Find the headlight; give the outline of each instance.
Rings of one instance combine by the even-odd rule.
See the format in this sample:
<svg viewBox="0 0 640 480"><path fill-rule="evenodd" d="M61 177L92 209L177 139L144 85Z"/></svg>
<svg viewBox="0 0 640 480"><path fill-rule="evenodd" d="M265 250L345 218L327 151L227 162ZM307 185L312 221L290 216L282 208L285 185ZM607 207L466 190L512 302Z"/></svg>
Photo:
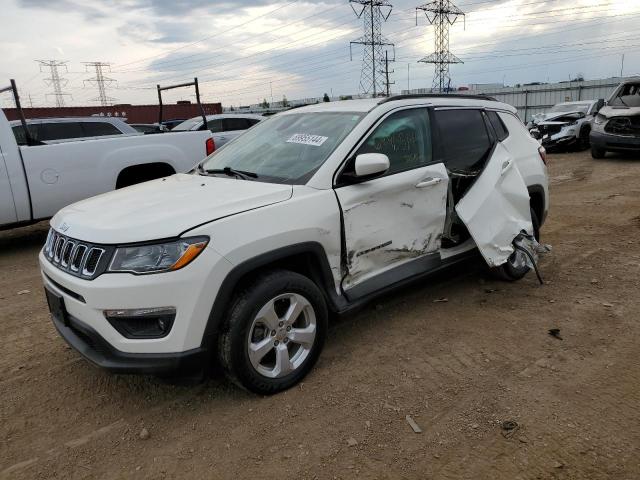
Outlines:
<svg viewBox="0 0 640 480"><path fill-rule="evenodd" d="M607 117L601 114L597 114L595 117L594 122L599 125L603 124L607 121Z"/></svg>
<svg viewBox="0 0 640 480"><path fill-rule="evenodd" d="M121 247L117 248L109 269L110 272L128 272L144 274L164 272L177 270L186 266L198 256L206 246L209 240L207 237L191 237L169 242Z"/></svg>

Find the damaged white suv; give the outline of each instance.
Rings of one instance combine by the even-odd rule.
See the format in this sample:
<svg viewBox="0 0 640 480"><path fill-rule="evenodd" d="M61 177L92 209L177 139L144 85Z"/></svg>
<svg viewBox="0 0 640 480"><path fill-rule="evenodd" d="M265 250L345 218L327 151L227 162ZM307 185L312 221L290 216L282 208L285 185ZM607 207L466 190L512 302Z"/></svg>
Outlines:
<svg viewBox="0 0 640 480"><path fill-rule="evenodd" d="M251 391L266 394L286 389L302 379L316 362L326 337L329 312L345 312L377 295L480 253L491 267L508 280L520 279L530 269L513 246L514 239L523 232L537 235L548 209L547 177L544 150L529 135L513 107L482 97L443 95L416 97L405 96L326 103L290 110L263 121L203 161L193 172L160 179L91 198L63 209L51 221L51 232L39 258L54 325L67 342L93 363L114 372L166 375L187 369L203 369L218 361L232 380Z"/></svg>

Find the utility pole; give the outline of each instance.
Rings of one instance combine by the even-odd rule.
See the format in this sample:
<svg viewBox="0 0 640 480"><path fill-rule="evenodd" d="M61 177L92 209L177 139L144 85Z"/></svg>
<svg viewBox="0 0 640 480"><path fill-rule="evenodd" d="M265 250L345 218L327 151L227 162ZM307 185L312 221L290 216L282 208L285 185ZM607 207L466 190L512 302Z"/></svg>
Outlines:
<svg viewBox="0 0 640 480"><path fill-rule="evenodd" d="M40 71L43 71L43 67L49 68L50 77L45 79L44 80L47 85L52 86L53 92L45 96L53 95L55 97L56 107L65 107L64 97L70 94L63 92L62 88L68 84L67 80L59 76L58 67L64 67L66 72L67 70L66 64L69 63L65 61L47 60L36 60L40 66Z"/></svg>
<svg viewBox="0 0 640 480"><path fill-rule="evenodd" d="M417 19L418 9L423 11L429 23L435 26L435 51L418 62L435 64L435 71L431 89L441 92L450 86L451 80L449 72L449 65L456 63L463 63L461 60L449 51L449 27L455 23L459 16L464 17L464 12L457 7L449 0L434 0L416 8L416 25Z"/></svg>
<svg viewBox="0 0 640 480"><path fill-rule="evenodd" d="M623 75L624 61L625 55L623 52L621 60L621 64L620 77L624 76Z"/></svg>
<svg viewBox="0 0 640 480"><path fill-rule="evenodd" d="M394 82L390 82L389 78L389 74L394 72L394 70L389 71L389 65L388 52L389 51L385 50L385 69L383 73L385 74L385 80L386 96L389 97L390 95L390 86L394 84L396 83Z"/></svg>
<svg viewBox="0 0 640 480"><path fill-rule="evenodd" d="M84 80L84 83L96 84L98 91L98 97L91 100L92 101L98 101L102 107L106 107L116 99L112 97L108 97L106 93L106 88L117 81L116 80L104 76L103 68L105 67L110 70L110 63L98 62L83 62L87 70L91 67L95 69L96 75L95 77Z"/></svg>
<svg viewBox="0 0 640 480"><path fill-rule="evenodd" d="M382 36L382 24L388 19L393 6L386 0L350 0L350 4L357 17L363 19L364 29L364 35L355 41L350 42L350 55L352 60L351 47L355 44L363 45L363 61L360 82L360 90L366 94L371 93L375 97L378 93L383 91L383 80L377 73L383 71L384 62L382 54L383 46L394 46L387 39ZM393 57L395 60L395 49Z"/></svg>
<svg viewBox="0 0 640 480"><path fill-rule="evenodd" d="M407 90L409 93L410 89L410 63L407 63Z"/></svg>

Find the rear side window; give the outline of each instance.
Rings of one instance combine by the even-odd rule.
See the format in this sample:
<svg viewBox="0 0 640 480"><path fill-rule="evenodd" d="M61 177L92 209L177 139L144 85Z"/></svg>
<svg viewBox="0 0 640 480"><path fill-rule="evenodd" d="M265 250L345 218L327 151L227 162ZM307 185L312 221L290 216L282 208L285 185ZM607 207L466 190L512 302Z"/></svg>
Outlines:
<svg viewBox="0 0 640 480"><path fill-rule="evenodd" d="M246 118L226 118L222 120L223 124L223 130L225 131L246 130L250 125Z"/></svg>
<svg viewBox="0 0 640 480"><path fill-rule="evenodd" d="M59 122L55 123L42 123L40 127L40 136L39 140L43 141L60 140L65 139L80 138L84 136L83 131L79 122Z"/></svg>
<svg viewBox="0 0 640 480"><path fill-rule="evenodd" d="M83 122L82 124L84 131L84 136L91 137L95 136L118 135L123 133L113 125L109 123L103 122Z"/></svg>
<svg viewBox="0 0 640 480"><path fill-rule="evenodd" d="M386 175L421 167L430 163L432 159L432 148L428 113L426 109L421 108L400 111L389 116L378 126L359 149L356 154L369 153L380 153L388 156L390 163L390 167Z"/></svg>
<svg viewBox="0 0 640 480"><path fill-rule="evenodd" d="M218 120L208 120L207 123L207 127L212 133L216 133L224 131L223 130L222 122L219 118Z"/></svg>
<svg viewBox="0 0 640 480"><path fill-rule="evenodd" d="M21 124L12 127L12 129L18 145L27 145L26 134L25 136L24 130ZM32 139L38 142L40 133L40 124L28 124L28 129Z"/></svg>
<svg viewBox="0 0 640 480"><path fill-rule="evenodd" d="M492 111L487 111L487 116L496 133L497 137L499 141L503 141L505 139L509 136L509 132L497 113L498 112Z"/></svg>
<svg viewBox="0 0 640 480"><path fill-rule="evenodd" d="M438 124L444 157L443 161L447 169L451 171L473 171L481 168L492 145L481 110L471 110L456 109L454 110L435 110L435 117Z"/></svg>

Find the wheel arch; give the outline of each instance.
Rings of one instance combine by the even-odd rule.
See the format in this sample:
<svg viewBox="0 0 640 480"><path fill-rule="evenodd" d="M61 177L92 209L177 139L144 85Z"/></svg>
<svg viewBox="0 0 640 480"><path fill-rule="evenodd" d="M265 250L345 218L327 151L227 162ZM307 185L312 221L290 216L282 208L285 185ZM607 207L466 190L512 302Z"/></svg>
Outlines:
<svg viewBox="0 0 640 480"><path fill-rule="evenodd" d="M134 183L128 183L131 179L146 178L143 181L159 178L175 174L176 170L172 165L166 162L152 162L148 163L142 163L125 167L118 174L116 180L116 189L131 185Z"/></svg>
<svg viewBox="0 0 640 480"><path fill-rule="evenodd" d="M540 185L531 185L533 186L528 186L528 190L530 199L530 205L532 209L535 213L538 219L540 227L544 223L545 217L545 193L544 188Z"/></svg>
<svg viewBox="0 0 640 480"><path fill-rule="evenodd" d="M223 321L237 287L250 279L258 272L276 268L290 270L304 275L316 284L323 294L330 311L338 311L346 304L345 300L336 293L334 281L326 252L322 245L317 242L306 242L279 248L259 255L235 266L223 281L215 297L202 340L204 346L215 338Z"/></svg>

